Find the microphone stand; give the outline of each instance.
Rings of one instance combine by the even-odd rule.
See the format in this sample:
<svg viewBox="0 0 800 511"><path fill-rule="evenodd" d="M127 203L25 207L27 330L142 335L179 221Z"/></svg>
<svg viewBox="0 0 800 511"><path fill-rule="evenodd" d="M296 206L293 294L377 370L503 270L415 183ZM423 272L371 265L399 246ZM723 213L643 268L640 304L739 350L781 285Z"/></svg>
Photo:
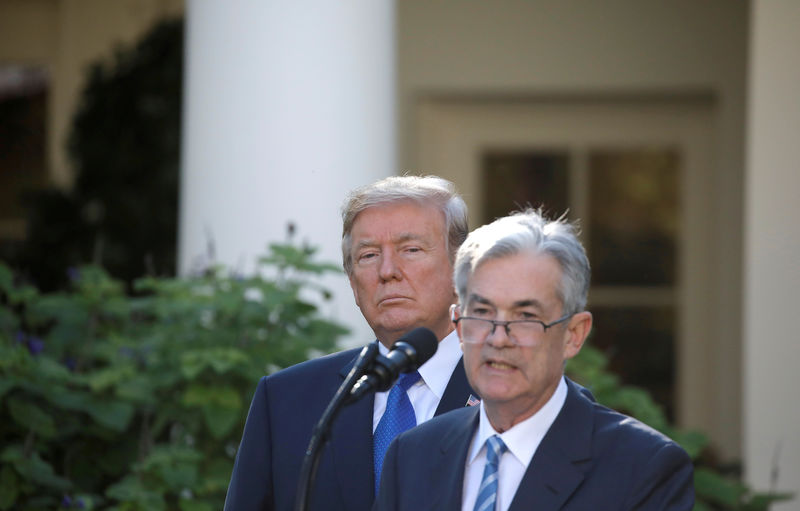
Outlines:
<svg viewBox="0 0 800 511"><path fill-rule="evenodd" d="M343 406L353 401L348 401L351 390L357 381L366 371L378 355L378 347L377 342L371 342L362 349L354 365L330 402L314 429L301 468L295 503L295 511L307 511L322 449L329 439L331 426Z"/></svg>

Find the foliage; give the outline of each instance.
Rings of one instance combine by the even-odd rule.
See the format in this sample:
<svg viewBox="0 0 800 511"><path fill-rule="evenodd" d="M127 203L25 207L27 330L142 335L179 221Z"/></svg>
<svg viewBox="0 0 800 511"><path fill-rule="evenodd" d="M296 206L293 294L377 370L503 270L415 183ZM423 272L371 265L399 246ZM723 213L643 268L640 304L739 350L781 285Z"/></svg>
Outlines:
<svg viewBox="0 0 800 511"><path fill-rule="evenodd" d="M52 290L66 286L65 269L91 260L127 283L147 273L174 275L177 217L183 53L183 20L158 23L136 46L117 50L112 60L96 62L90 67L69 135L69 153L76 178L71 190L54 189L41 191L30 198L29 234L21 255L15 266L35 280L40 289Z"/></svg>
<svg viewBox="0 0 800 511"><path fill-rule="evenodd" d="M767 511L771 503L791 499L793 495L759 492L754 491L739 481L725 477L711 467L703 467L700 457L708 443L708 439L704 434L693 431L682 431L669 424L662 408L656 404L646 391L637 387L622 385L617 376L607 370L607 357L595 348L585 345L577 357L569 361L566 370L570 377L590 389L598 402L616 410L622 411L638 419L673 439L683 447L695 462L694 480L696 496L694 511L711 511L715 510L738 511Z"/></svg>
<svg viewBox="0 0 800 511"><path fill-rule="evenodd" d="M137 297L126 296L123 285L95 266L70 271L71 290L46 294L16 281L8 267L0 264L0 510L74 508L90 509L203 511L221 508L248 405L259 376L334 348L336 340L347 331L322 317L308 295L331 296L309 278L337 268L313 261L313 249L274 244L261 262L259 275L247 277L227 275L222 268L213 268L202 275L181 279L147 277L136 282Z"/></svg>
<svg viewBox="0 0 800 511"><path fill-rule="evenodd" d="M136 297L126 295L123 284L95 266L65 272L66 267L91 259L127 283L144 274L170 274L174 271L183 42L183 21L159 23L137 46L119 50L112 62L92 65L68 143L77 178L72 191L43 191L33 204L25 256L14 264L47 291L68 284L70 291L49 294L16 282L7 266L0 267L0 509L89 509L202 511L220 509L251 393L260 375L332 349L343 328L320 318L316 307L304 298L311 291L330 296L307 278L333 268L313 261L313 250L275 244L261 263L278 277L236 277L217 267L192 279L146 278L135 281ZM789 496L757 492L701 464L699 457L708 442L703 434L676 430L645 391L624 385L607 369L605 356L588 346L567 366L571 376L591 389L601 403L626 412L674 438L695 458L696 511L717 510L761 511Z"/></svg>

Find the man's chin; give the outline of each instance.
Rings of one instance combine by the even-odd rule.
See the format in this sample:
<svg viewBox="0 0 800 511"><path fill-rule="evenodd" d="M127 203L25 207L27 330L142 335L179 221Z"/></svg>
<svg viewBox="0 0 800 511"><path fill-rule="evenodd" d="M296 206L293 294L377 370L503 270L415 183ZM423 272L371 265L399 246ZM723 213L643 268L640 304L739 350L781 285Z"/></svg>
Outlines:
<svg viewBox="0 0 800 511"><path fill-rule="evenodd" d="M383 321L374 328L380 340L384 342L394 342L405 334L417 327L422 326L426 326L421 319L409 318L390 318L390 320Z"/></svg>

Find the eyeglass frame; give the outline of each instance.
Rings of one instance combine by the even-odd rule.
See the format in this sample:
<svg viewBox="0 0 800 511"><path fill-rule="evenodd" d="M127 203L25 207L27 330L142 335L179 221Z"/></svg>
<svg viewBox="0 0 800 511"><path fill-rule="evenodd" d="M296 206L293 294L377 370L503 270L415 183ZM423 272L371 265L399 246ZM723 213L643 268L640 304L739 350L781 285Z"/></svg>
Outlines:
<svg viewBox="0 0 800 511"><path fill-rule="evenodd" d="M542 334L546 333L547 329L566 321L575 315L575 313L569 313L549 323L546 323L540 320L531 319L519 320L507 320L505 321L467 316L460 316L456 317L456 310L461 308L458 304L453 304L450 311L451 315L451 321L456 325L463 319L476 320L491 323L492 325L491 329L485 337L479 341L473 341L462 339L462 341L471 344L481 344L485 342L487 338L495 333L497 326L502 326L506 333L507 337L517 345L521 345L516 338L512 338L510 331L510 325L521 323L538 323L542 325L543 329Z"/></svg>

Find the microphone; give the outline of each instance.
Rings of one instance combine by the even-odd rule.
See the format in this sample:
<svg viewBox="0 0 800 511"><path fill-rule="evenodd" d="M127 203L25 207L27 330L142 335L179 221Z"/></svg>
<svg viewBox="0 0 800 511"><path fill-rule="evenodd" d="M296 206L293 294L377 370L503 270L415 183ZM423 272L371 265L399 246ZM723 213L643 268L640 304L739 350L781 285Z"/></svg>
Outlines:
<svg viewBox="0 0 800 511"><path fill-rule="evenodd" d="M414 371L434 355L438 347L438 341L436 335L430 330L422 326L411 331L395 342L387 356L378 355L373 365L356 383L350 393L350 402L357 400L370 391L376 392L389 390L399 377L400 373Z"/></svg>

